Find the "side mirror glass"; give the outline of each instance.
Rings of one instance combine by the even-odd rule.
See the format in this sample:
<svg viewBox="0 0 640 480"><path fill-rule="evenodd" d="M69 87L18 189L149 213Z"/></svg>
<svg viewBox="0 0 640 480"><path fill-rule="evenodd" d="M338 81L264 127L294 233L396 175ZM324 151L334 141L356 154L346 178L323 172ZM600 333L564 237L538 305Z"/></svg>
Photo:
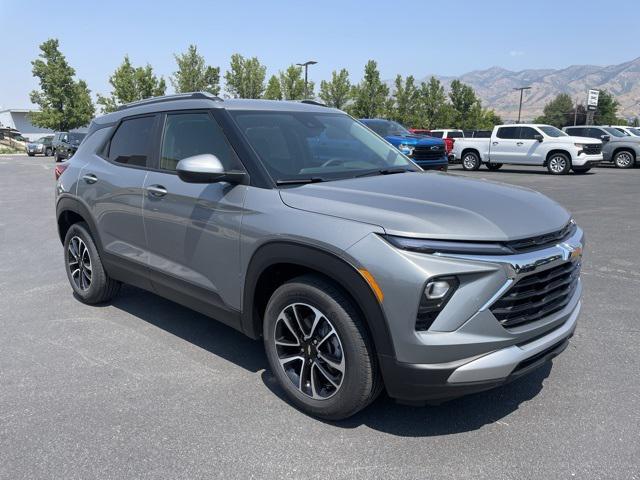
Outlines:
<svg viewBox="0 0 640 480"><path fill-rule="evenodd" d="M544 135L538 134L536 135L534 135L534 139L538 141L539 142L543 142L544 137L542 136Z"/></svg>
<svg viewBox="0 0 640 480"><path fill-rule="evenodd" d="M213 183L225 181L231 183L240 183L246 178L246 173L239 171L225 171L223 166L219 159L213 154L201 154L182 159L177 163L176 170L180 179L188 183Z"/></svg>
<svg viewBox="0 0 640 480"><path fill-rule="evenodd" d="M601 138L603 142L607 142L610 141L610 135L601 135Z"/></svg>

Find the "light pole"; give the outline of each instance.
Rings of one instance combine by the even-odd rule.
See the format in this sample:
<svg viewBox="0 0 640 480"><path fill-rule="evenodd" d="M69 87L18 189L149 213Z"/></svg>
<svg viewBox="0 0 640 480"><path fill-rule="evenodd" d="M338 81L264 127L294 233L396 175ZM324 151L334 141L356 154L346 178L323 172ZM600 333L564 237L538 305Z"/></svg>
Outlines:
<svg viewBox="0 0 640 480"><path fill-rule="evenodd" d="M305 77L304 82L305 80L304 94L305 100L308 96L308 87L307 89L308 81L308 66L317 64L317 62L312 60L302 63L298 63L295 65L299 66L304 67L305 75Z"/></svg>
<svg viewBox="0 0 640 480"><path fill-rule="evenodd" d="M519 89L520 93L519 110L517 123L520 123L521 117L521 110L523 98L523 94L524 90L528 90L532 88L531 86L527 86L527 87L514 88L514 90L518 91Z"/></svg>

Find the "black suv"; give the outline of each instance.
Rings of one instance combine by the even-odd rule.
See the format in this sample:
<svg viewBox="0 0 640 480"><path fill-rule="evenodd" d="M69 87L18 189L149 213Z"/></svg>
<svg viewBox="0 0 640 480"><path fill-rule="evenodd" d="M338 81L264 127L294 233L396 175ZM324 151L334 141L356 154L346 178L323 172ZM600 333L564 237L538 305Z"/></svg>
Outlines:
<svg viewBox="0 0 640 480"><path fill-rule="evenodd" d="M52 142L53 152L56 162L71 158L86 135L85 133L73 132L56 132Z"/></svg>

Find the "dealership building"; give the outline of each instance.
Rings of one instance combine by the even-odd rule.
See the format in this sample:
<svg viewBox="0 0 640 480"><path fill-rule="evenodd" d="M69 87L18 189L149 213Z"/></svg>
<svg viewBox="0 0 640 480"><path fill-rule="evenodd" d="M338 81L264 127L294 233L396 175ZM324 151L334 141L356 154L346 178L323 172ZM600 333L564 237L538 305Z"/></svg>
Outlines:
<svg viewBox="0 0 640 480"><path fill-rule="evenodd" d="M4 109L0 111L0 127L3 127L19 131L22 135L30 140L34 140L48 134L54 134L53 130L34 126L29 120L28 115L34 110L24 109Z"/></svg>

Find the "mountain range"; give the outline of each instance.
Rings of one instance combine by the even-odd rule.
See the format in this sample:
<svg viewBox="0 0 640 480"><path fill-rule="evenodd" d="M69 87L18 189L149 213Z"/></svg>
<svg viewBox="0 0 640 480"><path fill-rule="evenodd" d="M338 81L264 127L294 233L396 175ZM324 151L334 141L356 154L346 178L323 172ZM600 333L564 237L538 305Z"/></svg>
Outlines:
<svg viewBox="0 0 640 480"><path fill-rule="evenodd" d="M618 114L623 117L632 118L640 114L640 57L617 65L604 66L584 65L575 65L560 69L531 69L515 72L499 67L473 71L456 77L434 75L448 88L452 80L457 79L473 87L482 101L483 106L494 109L505 121L517 119L519 98L519 92L512 89L531 85L531 90L525 91L522 109L522 119L527 122L542 113L544 105L560 93L567 93L581 103L586 104L587 90L592 89L605 89L614 95L620 104ZM419 81L429 79L430 75Z"/></svg>

